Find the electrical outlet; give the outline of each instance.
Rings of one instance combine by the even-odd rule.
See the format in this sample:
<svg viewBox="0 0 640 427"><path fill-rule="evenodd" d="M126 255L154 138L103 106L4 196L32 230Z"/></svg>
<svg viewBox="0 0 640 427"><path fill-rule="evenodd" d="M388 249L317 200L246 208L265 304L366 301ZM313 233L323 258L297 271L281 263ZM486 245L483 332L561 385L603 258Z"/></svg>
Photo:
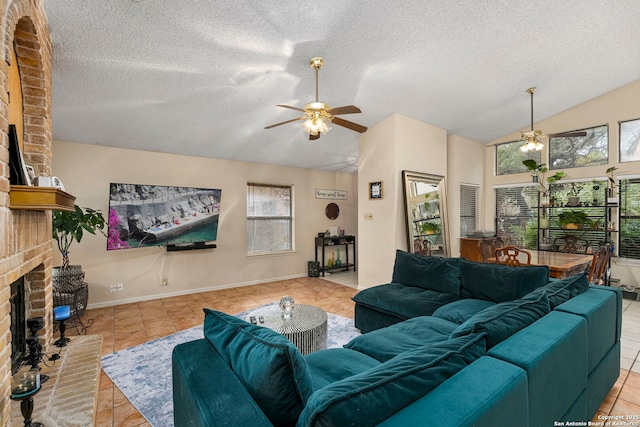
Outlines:
<svg viewBox="0 0 640 427"><path fill-rule="evenodd" d="M123 291L124 284L122 283L117 283L116 287L116 291Z"/></svg>
<svg viewBox="0 0 640 427"><path fill-rule="evenodd" d="M117 291L117 285L115 284L110 284L109 292L110 291L112 293Z"/></svg>
<svg viewBox="0 0 640 427"><path fill-rule="evenodd" d="M163 278L162 281L161 285L164 286L168 286L168 278Z"/></svg>

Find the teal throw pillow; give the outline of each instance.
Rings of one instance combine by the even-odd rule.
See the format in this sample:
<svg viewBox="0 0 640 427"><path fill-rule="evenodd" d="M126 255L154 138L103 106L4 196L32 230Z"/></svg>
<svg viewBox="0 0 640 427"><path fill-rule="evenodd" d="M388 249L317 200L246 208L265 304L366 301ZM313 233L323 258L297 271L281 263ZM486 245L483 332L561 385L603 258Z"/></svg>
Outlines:
<svg viewBox="0 0 640 427"><path fill-rule="evenodd" d="M403 284L446 293L458 296L460 295L460 282L461 272L458 262L459 258L426 257L406 252L400 250L396 250L396 254L392 282Z"/></svg>
<svg viewBox="0 0 640 427"><path fill-rule="evenodd" d="M473 334L454 338L444 342L407 351L376 367L329 385L314 392L300 416L297 426L301 427L318 426L343 426L360 427L377 425L393 414L426 394L485 353L484 334Z"/></svg>
<svg viewBox="0 0 640 427"><path fill-rule="evenodd" d="M462 274L461 287L461 295L465 298L474 298L483 299L499 303L519 299L535 289L549 283L549 266L531 266L527 265L514 267L500 264L474 262L460 259L460 265Z"/></svg>
<svg viewBox="0 0 640 427"><path fill-rule="evenodd" d="M550 308L549 301L544 291L536 295L529 295L519 300L504 302L488 308L476 314L470 318L453 331L451 335L452 338L474 333L486 333L486 338L487 350L506 339L518 331L530 325L550 312Z"/></svg>
<svg viewBox="0 0 640 427"><path fill-rule="evenodd" d="M225 360L264 413L275 426L294 426L298 418L313 390L310 373L305 360L296 347L285 337L265 327L254 325L230 315L209 309L204 309L205 314L204 329L205 338L210 342ZM202 381L215 381L215 378L203 378Z"/></svg>
<svg viewBox="0 0 640 427"><path fill-rule="evenodd" d="M585 272L565 278L551 281L551 282L533 291L532 293L545 292L549 300L551 310L563 303L589 289L589 285L586 270Z"/></svg>

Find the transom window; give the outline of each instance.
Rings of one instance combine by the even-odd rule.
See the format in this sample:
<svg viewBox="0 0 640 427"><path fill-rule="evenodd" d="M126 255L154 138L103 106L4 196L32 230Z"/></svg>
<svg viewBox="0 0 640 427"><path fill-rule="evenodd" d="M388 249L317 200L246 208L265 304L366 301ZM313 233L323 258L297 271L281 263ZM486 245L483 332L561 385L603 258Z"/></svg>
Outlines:
<svg viewBox="0 0 640 427"><path fill-rule="evenodd" d="M541 162L541 154L539 151L529 152L522 152L520 148L524 145L523 141L514 141L496 145L496 175L503 175L528 172L527 168L522 164L523 160L532 159L539 163Z"/></svg>
<svg viewBox="0 0 640 427"><path fill-rule="evenodd" d="M623 121L619 123L620 145L620 162L640 161L640 119L634 119L636 120Z"/></svg>
<svg viewBox="0 0 640 427"><path fill-rule="evenodd" d="M287 186L250 183L247 186L247 246L249 255L293 251L293 215L292 200L293 186Z"/></svg>
<svg viewBox="0 0 640 427"><path fill-rule="evenodd" d="M572 137L570 136L549 138L549 169L561 169L599 165L606 165L608 162L608 151L609 147L608 134L608 125L604 125L595 127L573 131L574 132L586 132L586 136L580 136Z"/></svg>

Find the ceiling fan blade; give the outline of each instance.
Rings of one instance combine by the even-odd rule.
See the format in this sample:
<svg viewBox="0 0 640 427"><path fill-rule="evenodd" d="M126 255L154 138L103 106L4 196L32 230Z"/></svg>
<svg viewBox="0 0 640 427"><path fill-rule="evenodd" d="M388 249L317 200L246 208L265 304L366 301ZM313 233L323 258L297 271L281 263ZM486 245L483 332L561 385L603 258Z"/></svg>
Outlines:
<svg viewBox="0 0 640 427"><path fill-rule="evenodd" d="M367 131L367 127L348 121L338 117L334 117L332 121L332 123L349 129L360 133L363 133Z"/></svg>
<svg viewBox="0 0 640 427"><path fill-rule="evenodd" d="M348 105L350 106L345 106L328 109L327 112L328 113L332 115L350 114L357 113L361 113L361 110L357 107L353 105Z"/></svg>
<svg viewBox="0 0 640 427"><path fill-rule="evenodd" d="M296 118L282 122L267 126L263 129L269 129L278 126L296 121L301 120L306 118L306 116L301 116L303 117Z"/></svg>
<svg viewBox="0 0 640 427"><path fill-rule="evenodd" d="M316 135L314 135L310 134L309 136L309 140L316 140L320 138L321 134L319 133Z"/></svg>
<svg viewBox="0 0 640 427"><path fill-rule="evenodd" d="M294 110L296 111L305 112L305 110L297 107L287 105L279 104L275 105L278 107L280 107Z"/></svg>
<svg viewBox="0 0 640 427"><path fill-rule="evenodd" d="M550 134L547 136L551 138L572 137L582 137L587 136L587 132L564 132L562 133Z"/></svg>

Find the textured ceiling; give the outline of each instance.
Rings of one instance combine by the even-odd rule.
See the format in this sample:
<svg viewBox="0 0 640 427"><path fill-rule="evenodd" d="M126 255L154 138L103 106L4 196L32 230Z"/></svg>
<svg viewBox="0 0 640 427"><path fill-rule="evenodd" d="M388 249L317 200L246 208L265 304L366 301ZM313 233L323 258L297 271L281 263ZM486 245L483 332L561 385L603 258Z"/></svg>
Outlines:
<svg viewBox="0 0 640 427"><path fill-rule="evenodd" d="M636 0L547 0L525 1L499 0L408 0L362 1L326 0L317 2L240 0L234 1L190 0L45 0L53 44L53 137L59 140L153 151L347 172L357 172L357 139L360 134L337 126L317 141L310 141L297 122L264 131L264 126L297 117L297 112L274 106L282 103L301 107L315 98L315 76L308 59L321 55L326 61L320 72L319 99L333 107L355 104L364 112L343 117L371 128L395 112L447 129L450 133L485 143L529 126L530 103L526 88L537 86L534 109L536 122L640 78L640 50L637 43L640 3Z"/></svg>

